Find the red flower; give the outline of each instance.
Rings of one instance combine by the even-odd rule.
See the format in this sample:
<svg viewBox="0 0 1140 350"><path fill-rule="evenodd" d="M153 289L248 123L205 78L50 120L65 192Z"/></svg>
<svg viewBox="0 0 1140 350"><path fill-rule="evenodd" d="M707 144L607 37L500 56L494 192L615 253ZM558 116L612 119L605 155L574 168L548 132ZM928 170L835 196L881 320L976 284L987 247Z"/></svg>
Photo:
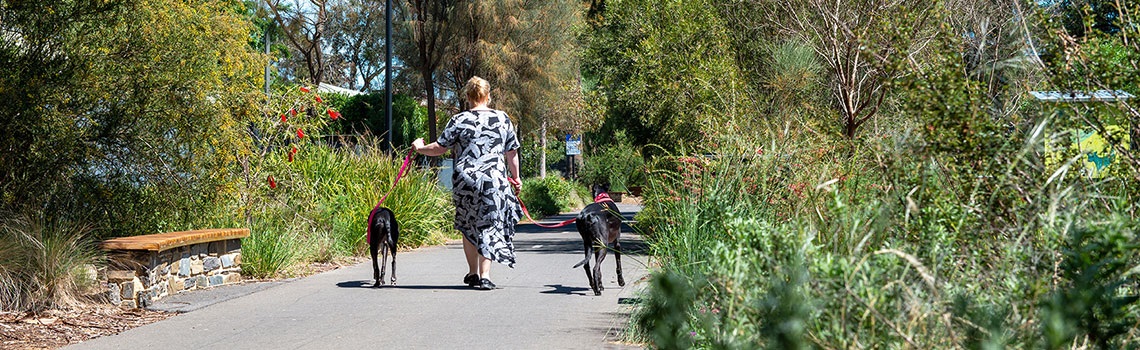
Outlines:
<svg viewBox="0 0 1140 350"><path fill-rule="evenodd" d="M289 112L290 112L293 117L295 117L297 114L297 112L295 108L291 108Z"/></svg>
<svg viewBox="0 0 1140 350"><path fill-rule="evenodd" d="M299 151L298 150L295 145L293 146L292 147L290 153L295 154Z"/></svg>
<svg viewBox="0 0 1140 350"><path fill-rule="evenodd" d="M304 86L301 86L300 89L302 92L309 93L310 91L310 89Z"/></svg>
<svg viewBox="0 0 1140 350"><path fill-rule="evenodd" d="M756 153L758 155L763 155L764 153L764 152L762 148L757 148Z"/></svg>
<svg viewBox="0 0 1140 350"><path fill-rule="evenodd" d="M304 138L305 135L304 134L301 128L298 128L297 131L297 137L300 138Z"/></svg>
<svg viewBox="0 0 1140 350"><path fill-rule="evenodd" d="M323 103L323 102L322 98L318 95L315 95L315 98L318 103Z"/></svg>
<svg viewBox="0 0 1140 350"><path fill-rule="evenodd" d="M295 153L291 152L289 153L288 154L288 162L293 162L294 158L294 154Z"/></svg>
<svg viewBox="0 0 1140 350"><path fill-rule="evenodd" d="M285 114L281 114L280 117L281 122L284 123L287 121L286 115Z"/></svg>
<svg viewBox="0 0 1140 350"><path fill-rule="evenodd" d="M332 109L328 109L328 114L332 120L334 120L338 119L341 115L342 114Z"/></svg>
<svg viewBox="0 0 1140 350"><path fill-rule="evenodd" d="M275 189L277 186L277 184L273 176L271 175L270 174L267 178L267 182L268 182L271 189Z"/></svg>

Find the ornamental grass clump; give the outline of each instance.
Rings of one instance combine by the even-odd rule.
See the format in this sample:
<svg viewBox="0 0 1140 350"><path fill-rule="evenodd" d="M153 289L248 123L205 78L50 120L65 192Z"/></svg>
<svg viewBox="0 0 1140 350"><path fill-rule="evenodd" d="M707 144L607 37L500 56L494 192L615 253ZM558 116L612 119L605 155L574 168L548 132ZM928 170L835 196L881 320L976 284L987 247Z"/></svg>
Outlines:
<svg viewBox="0 0 1140 350"><path fill-rule="evenodd" d="M96 285L95 268L102 264L102 258L90 237L90 228L69 222L52 221L46 218L23 215L0 221L0 310L33 311L74 307L89 301L87 296L94 293Z"/></svg>
<svg viewBox="0 0 1140 350"><path fill-rule="evenodd" d="M1066 348L1078 343L1116 349L1140 341L1135 325L1140 320L1134 270L1140 261L1134 241L1136 222L1127 179L1101 180L1078 176L1067 166L1047 173L1039 156L1046 141L1047 118L1024 133L991 146L1000 150L979 175L964 183L958 175L946 176L941 155L893 150L891 163L852 152L856 149L902 147L896 138L879 143L837 144L832 151L795 142L750 156L680 156L657 158L644 212L638 216L663 273L687 280L692 292L681 299L652 302L686 312L671 340L643 331L654 345L687 344L695 348L821 347L845 348L881 345L917 348L1005 347ZM635 317L665 317L641 311ZM637 320L643 327L658 321Z"/></svg>
<svg viewBox="0 0 1140 350"><path fill-rule="evenodd" d="M407 153L391 155L381 149L377 142L366 141L352 149L337 149L321 143L308 144L289 162L286 155L269 154L262 161L266 171L276 174L277 187L261 186L254 194L257 199L250 204L250 216L253 228L249 242L243 242L243 270L257 277L271 277L295 273L298 265L307 262L326 262L362 254L368 245L365 241L367 216L385 194L391 192L382 204L395 212L401 228L400 247L414 248L426 245L441 244L455 235L450 229L450 219L453 215L448 193L440 187L434 174L419 167L414 158L397 184L396 179Z"/></svg>

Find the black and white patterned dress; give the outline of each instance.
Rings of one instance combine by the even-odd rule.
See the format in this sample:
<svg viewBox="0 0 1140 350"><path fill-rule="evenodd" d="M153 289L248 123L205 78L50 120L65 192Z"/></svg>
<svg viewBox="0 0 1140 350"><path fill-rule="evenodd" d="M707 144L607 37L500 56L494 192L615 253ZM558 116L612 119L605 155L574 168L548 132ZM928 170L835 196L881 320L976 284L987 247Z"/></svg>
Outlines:
<svg viewBox="0 0 1140 350"><path fill-rule="evenodd" d="M515 254L513 243L515 227L522 215L520 205L508 181L509 172L503 152L520 148L513 124L505 112L494 110L474 110L460 113L451 118L438 139L438 144L451 149L455 157L453 177L453 201L456 211L454 227L477 248L482 256L514 268Z"/></svg>

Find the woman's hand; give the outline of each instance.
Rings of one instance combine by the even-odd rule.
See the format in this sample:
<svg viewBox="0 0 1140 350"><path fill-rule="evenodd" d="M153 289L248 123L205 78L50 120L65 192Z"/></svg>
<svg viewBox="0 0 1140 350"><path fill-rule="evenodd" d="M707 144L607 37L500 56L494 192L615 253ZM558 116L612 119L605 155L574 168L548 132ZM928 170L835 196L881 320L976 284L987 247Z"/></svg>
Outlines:
<svg viewBox="0 0 1140 350"><path fill-rule="evenodd" d="M520 193L521 189L521 183L516 179L512 177L508 177L508 180L512 187L516 196Z"/></svg>
<svg viewBox="0 0 1140 350"><path fill-rule="evenodd" d="M417 139L413 141L412 145L416 151L418 151L424 147L425 147L425 142L423 138L417 138Z"/></svg>

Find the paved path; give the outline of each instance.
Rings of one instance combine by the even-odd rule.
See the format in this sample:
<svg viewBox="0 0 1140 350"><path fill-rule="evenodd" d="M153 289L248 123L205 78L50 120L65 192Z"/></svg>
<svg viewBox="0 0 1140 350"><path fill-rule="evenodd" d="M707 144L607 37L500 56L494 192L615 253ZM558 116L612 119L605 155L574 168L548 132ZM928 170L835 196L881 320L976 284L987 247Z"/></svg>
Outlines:
<svg viewBox="0 0 1140 350"><path fill-rule="evenodd" d="M192 311L114 336L99 338L71 346L65 349L342 349L365 348L441 349L624 349L637 347L617 343L628 322L629 305L645 282L645 244L626 227L623 231L623 248L631 253L622 260L627 286L617 287L613 255L608 256L602 269L606 289L601 296L593 296L582 268L570 268L583 257L581 240L572 224L561 229L544 229L531 225L520 225L516 241L519 262L513 270L499 264L493 267L491 278L501 289L480 292L460 283L466 271L461 246L457 243L400 253L397 268L399 272L397 287L371 288L371 263L360 264L296 280L266 284L254 283L184 294L163 301L162 307ZM637 207L623 205L627 218ZM544 220L550 222L571 217L563 215Z"/></svg>

